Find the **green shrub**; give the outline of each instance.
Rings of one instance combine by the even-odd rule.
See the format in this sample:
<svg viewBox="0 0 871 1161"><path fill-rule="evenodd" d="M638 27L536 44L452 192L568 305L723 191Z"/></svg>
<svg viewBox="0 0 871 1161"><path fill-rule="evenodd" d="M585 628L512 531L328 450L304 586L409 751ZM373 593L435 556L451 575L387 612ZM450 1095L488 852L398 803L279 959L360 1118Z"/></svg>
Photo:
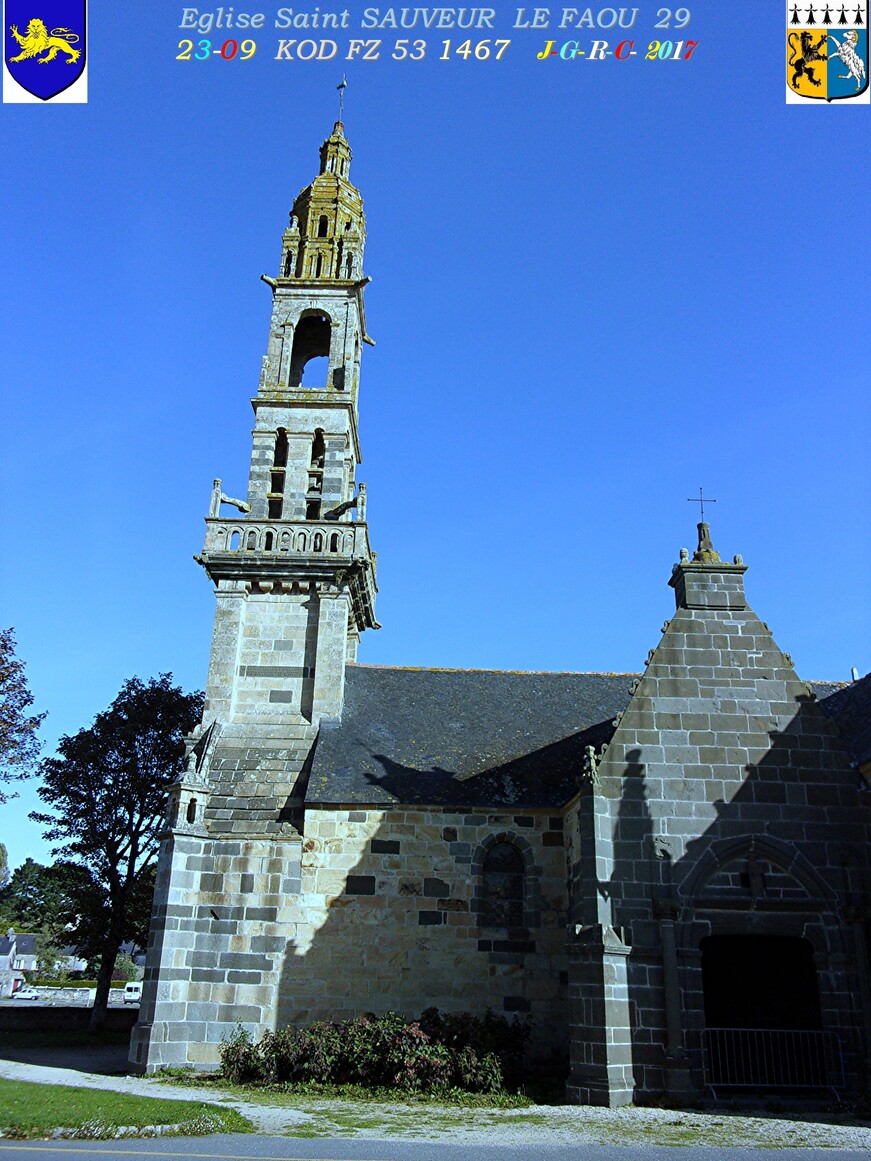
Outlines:
<svg viewBox="0 0 871 1161"><path fill-rule="evenodd" d="M341 1022L320 1021L303 1028L288 1026L274 1033L267 1032L257 1045L241 1026L221 1046L221 1075L238 1084L290 1084L359 1085L369 1089L389 1088L408 1093L446 1093L455 1089L478 1093L499 1093L519 1082L524 1045L530 1034L529 1020L508 1019L488 1011L483 1018L462 1014L441 1013L435 1008L426 1010L417 1022L393 1013L378 1017L369 1015Z"/></svg>

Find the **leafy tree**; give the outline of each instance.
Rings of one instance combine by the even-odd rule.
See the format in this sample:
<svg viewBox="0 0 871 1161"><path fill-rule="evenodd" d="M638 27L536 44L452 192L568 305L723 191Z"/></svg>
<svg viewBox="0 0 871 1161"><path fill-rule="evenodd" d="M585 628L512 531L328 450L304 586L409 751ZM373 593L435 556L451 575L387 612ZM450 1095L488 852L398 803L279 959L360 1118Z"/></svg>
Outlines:
<svg viewBox="0 0 871 1161"><path fill-rule="evenodd" d="M138 970L132 958L129 954L123 953L117 957L113 975L116 980L121 979L127 982L135 980L138 973Z"/></svg>
<svg viewBox="0 0 871 1161"><path fill-rule="evenodd" d="M95 1031L104 1024L113 970L121 944L142 927L143 895L155 863L167 789L181 775L184 764L184 737L202 717L203 694L187 694L172 684L171 673L144 683L136 676L126 681L110 707L98 715L91 727L60 739L57 756L41 763L42 784L37 793L54 813L32 813L31 818L47 826L43 837L60 845L54 850L87 871L75 895L78 912L76 943L79 947L87 941L99 948L100 961L96 997L89 1027Z"/></svg>
<svg viewBox="0 0 871 1161"><path fill-rule="evenodd" d="M9 881L10 875L8 864L8 857L6 845L0 843L0 889L5 888Z"/></svg>
<svg viewBox="0 0 871 1161"><path fill-rule="evenodd" d="M45 866L28 857L13 873L5 887L0 890L0 923L4 931L11 926L19 932L32 932L44 934L53 942L66 942L66 931L72 909L71 892L74 886L73 880L81 869L70 864L58 864L54 866Z"/></svg>
<svg viewBox="0 0 871 1161"><path fill-rule="evenodd" d="M0 782L8 782L28 777L34 770L41 744L35 733L46 714L31 715L28 711L34 700L27 686L24 663L16 657L14 631L10 628L0 631ZM10 796L0 790L0 803L7 801Z"/></svg>
<svg viewBox="0 0 871 1161"><path fill-rule="evenodd" d="M40 933L36 939L36 946L37 964L36 975L39 980L61 981L67 978L68 973L64 948L47 936Z"/></svg>

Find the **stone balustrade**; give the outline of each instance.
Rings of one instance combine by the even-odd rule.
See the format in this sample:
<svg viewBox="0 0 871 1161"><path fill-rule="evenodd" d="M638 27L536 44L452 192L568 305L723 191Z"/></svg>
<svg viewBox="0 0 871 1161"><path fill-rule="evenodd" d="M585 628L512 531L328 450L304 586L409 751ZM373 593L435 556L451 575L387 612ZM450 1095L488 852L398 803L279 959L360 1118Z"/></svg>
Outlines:
<svg viewBox="0 0 871 1161"><path fill-rule="evenodd" d="M243 518L235 519L207 518L204 552L210 554L230 552L282 554L348 558L352 559L370 555L367 526L363 523L311 521L253 521Z"/></svg>

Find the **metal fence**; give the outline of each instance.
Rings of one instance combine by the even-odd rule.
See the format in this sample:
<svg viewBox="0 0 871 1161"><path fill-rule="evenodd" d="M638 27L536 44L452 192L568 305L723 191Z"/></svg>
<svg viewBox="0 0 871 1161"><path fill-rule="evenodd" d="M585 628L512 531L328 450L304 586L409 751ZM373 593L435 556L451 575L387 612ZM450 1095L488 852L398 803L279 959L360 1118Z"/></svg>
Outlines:
<svg viewBox="0 0 871 1161"><path fill-rule="evenodd" d="M819 1031L719 1028L703 1030L703 1051L705 1082L708 1086L792 1089L836 1089L844 1087L845 1079L840 1040L835 1033Z"/></svg>

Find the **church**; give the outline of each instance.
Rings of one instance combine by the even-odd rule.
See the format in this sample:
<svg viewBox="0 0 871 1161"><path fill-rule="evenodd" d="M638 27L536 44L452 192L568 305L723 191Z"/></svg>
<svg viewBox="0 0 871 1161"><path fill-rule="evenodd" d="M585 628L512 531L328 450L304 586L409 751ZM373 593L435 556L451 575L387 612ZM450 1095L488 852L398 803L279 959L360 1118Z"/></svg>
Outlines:
<svg viewBox="0 0 871 1161"><path fill-rule="evenodd" d="M846 686L804 682L747 602L743 558L721 559L706 523L699 524L697 547L664 572L674 609L642 674L508 672L367 666L355 662L360 634L376 626L377 558L370 543L358 432L358 397L366 329L363 202L350 179L351 151L340 120L321 147L319 173L294 202L272 288L272 315L257 395L247 498L231 500L215 480L199 562L215 586L216 607L203 722L191 738L186 773L172 789L161 849L140 1016L131 1044L131 1070L217 1066L221 1041L240 1023L256 1036L277 1026L394 1010L415 1019L426 1007L530 1017L532 1058L566 1066L568 1101L616 1106L644 1100L765 1091L864 1093L871 1050L871 880L867 851L871 766L871 676Z"/></svg>

